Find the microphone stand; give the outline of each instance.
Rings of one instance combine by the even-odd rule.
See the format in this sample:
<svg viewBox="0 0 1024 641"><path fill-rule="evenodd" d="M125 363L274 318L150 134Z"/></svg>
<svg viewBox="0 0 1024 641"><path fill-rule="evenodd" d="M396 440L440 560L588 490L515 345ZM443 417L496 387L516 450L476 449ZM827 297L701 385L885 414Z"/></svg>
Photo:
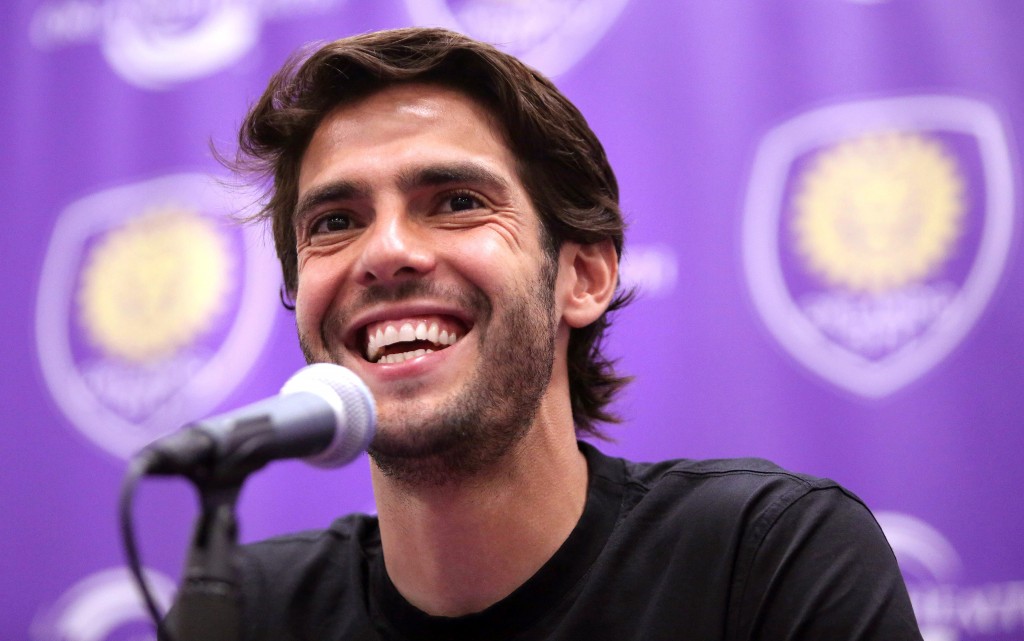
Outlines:
<svg viewBox="0 0 1024 641"><path fill-rule="evenodd" d="M187 475L196 487L200 497L201 513L197 520L181 586L174 608L166 620L166 628L171 634L170 641L241 641L241 597L237 542L238 528L236 505L243 484L249 474L264 466L265 462L245 463L245 455L260 447L261 439L253 439L237 452L239 458L231 457Z"/></svg>
<svg viewBox="0 0 1024 641"><path fill-rule="evenodd" d="M165 628L171 635L167 641L241 641L241 597L237 542L238 528L236 505L243 484L251 473L262 468L268 459L254 455L272 443L273 432L267 429L267 417L259 417L250 421L235 433L225 449L229 454L220 460L212 459L191 469L174 467L173 458L166 468L156 468L160 474L176 469L192 481L200 496L201 513L197 520L181 586L172 611L165 621Z"/></svg>
<svg viewBox="0 0 1024 641"><path fill-rule="evenodd" d="M201 499L202 511L197 521L180 590L173 610L166 623L174 641L241 641L241 597L237 558L237 522L235 508L243 480L231 483L197 484Z"/></svg>

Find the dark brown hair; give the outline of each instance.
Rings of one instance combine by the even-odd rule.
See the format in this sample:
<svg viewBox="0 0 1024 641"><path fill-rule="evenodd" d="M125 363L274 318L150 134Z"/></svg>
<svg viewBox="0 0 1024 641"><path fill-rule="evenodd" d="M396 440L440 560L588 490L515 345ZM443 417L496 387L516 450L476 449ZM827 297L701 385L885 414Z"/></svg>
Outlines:
<svg viewBox="0 0 1024 641"><path fill-rule="evenodd" d="M239 151L232 168L274 180L257 219L270 219L287 294L294 296L298 285L296 241L292 220L301 161L313 134L324 117L340 104L355 101L387 86L407 82L435 83L456 89L482 103L494 114L517 161L518 174L542 220L548 254L554 258L564 240L586 244L610 239L621 258L625 226L618 204L618 185L602 146L577 108L564 97L549 80L511 56L455 32L430 28L405 28L345 38L293 56L271 80L267 89L246 117L239 134ZM619 292L606 313L589 326L571 331L568 352L571 404L577 430L603 437L596 422L619 422L606 407L629 379L615 374L613 361L602 353L603 335L610 324L609 313L624 306L631 297Z"/></svg>

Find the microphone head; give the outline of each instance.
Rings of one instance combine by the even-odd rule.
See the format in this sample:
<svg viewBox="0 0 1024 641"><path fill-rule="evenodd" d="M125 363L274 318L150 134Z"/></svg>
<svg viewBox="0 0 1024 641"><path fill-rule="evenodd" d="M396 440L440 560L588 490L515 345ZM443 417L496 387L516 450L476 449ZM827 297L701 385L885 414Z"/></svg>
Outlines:
<svg viewBox="0 0 1024 641"><path fill-rule="evenodd" d="M375 403L371 393L363 381L350 370L338 365L327 363L316 363L302 368L286 381L281 390L281 394L304 392L316 394L329 404L334 411L336 419L335 435L330 445L321 452L304 460L313 465L326 468L337 467L347 464L368 448L375 432L376 420Z"/></svg>

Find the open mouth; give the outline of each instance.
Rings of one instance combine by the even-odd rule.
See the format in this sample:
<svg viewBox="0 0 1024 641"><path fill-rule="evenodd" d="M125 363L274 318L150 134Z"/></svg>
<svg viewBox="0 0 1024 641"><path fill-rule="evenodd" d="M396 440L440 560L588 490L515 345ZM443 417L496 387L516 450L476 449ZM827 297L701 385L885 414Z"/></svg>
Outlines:
<svg viewBox="0 0 1024 641"><path fill-rule="evenodd" d="M404 362L406 360L444 349L452 345L465 335L467 329L457 318L437 317L381 321L369 324L364 329L364 357L368 362L387 364Z"/></svg>

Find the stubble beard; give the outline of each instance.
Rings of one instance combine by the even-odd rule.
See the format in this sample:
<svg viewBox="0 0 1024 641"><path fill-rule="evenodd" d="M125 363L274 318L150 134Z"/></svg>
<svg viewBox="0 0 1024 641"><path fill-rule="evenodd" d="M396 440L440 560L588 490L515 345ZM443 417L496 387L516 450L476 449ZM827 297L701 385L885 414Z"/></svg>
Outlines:
<svg viewBox="0 0 1024 641"><path fill-rule="evenodd" d="M487 474L503 459L511 454L529 431L550 381L554 358L557 320L553 317L556 264L548 258L534 282L514 287L503 298L500 314L496 317L490 304L479 290L458 297L477 314L476 335L480 354L469 382L440 405L417 399L415 387L407 390L407 396L393 407L378 404L377 432L369 449L370 456L385 477L400 484L419 487L433 487L463 483ZM397 290L368 292L366 298L392 300L438 292L423 281L409 281ZM318 357L306 338L300 335L300 343L308 362L338 359ZM328 318L324 324L335 327L338 320ZM321 338L326 339L328 332L321 327Z"/></svg>

